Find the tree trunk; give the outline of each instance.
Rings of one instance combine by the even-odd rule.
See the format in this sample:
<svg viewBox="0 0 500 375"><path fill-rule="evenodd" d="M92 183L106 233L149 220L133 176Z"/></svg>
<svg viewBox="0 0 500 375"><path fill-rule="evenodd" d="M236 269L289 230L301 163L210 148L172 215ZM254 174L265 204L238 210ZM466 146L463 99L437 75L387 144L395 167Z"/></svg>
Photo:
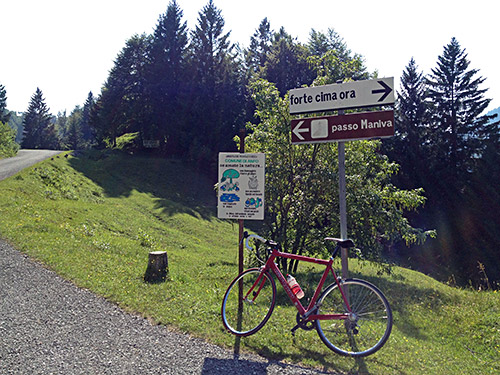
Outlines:
<svg viewBox="0 0 500 375"><path fill-rule="evenodd" d="M165 281L167 277L168 273L168 256L166 251L157 251L149 253L149 259L147 268L144 277L144 281L151 283L157 283Z"/></svg>

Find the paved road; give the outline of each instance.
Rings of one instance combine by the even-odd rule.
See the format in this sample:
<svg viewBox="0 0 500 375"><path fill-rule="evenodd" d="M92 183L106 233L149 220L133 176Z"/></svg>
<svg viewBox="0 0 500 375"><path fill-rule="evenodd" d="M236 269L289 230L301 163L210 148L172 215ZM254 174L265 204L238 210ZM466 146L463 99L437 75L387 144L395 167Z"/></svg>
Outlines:
<svg viewBox="0 0 500 375"><path fill-rule="evenodd" d="M44 150L34 150L22 149L24 150L19 150L18 154L14 157L3 159L0 160L0 181L11 176L23 169L39 162L55 155L62 151Z"/></svg>
<svg viewBox="0 0 500 375"><path fill-rule="evenodd" d="M0 239L0 374L63 374L67 375L90 374L141 374L199 374L204 375L227 374L290 374L320 374L324 373L269 360L253 355L237 355L230 351L183 334L175 333L162 326L152 326L148 320L126 313L115 305L87 291L76 287L22 254Z"/></svg>

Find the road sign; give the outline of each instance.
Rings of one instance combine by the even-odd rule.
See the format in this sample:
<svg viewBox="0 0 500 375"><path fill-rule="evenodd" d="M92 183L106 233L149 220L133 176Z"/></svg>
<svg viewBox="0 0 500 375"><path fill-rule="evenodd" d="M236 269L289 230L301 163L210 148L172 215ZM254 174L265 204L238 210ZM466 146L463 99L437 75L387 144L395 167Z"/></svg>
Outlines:
<svg viewBox="0 0 500 375"><path fill-rule="evenodd" d="M218 195L218 218L225 219L260 220L264 220L264 194L265 172L265 154L261 153L254 154L244 153L219 153L219 172Z"/></svg>
<svg viewBox="0 0 500 375"><path fill-rule="evenodd" d="M335 84L312 87L294 89L289 91L289 100L290 114L294 114L316 112L333 110L388 105L393 105L395 100L394 89L394 81L393 77L370 80L356 81L340 84Z"/></svg>
<svg viewBox="0 0 500 375"><path fill-rule="evenodd" d="M390 137L394 135L394 110L385 111L358 113L336 116L318 117L291 120L292 144L311 143L320 143L364 139Z"/></svg>

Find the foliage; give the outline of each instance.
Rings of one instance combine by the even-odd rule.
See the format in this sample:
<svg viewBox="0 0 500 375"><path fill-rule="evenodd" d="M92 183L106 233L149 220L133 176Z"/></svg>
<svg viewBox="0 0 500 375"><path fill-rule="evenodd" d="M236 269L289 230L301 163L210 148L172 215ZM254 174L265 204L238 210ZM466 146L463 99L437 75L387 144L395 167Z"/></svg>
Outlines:
<svg viewBox="0 0 500 375"><path fill-rule="evenodd" d="M147 34L135 35L127 41L125 46L119 54L99 97L96 102L90 122L99 144L103 145L106 141L114 147L117 137L125 132L142 131L150 125L151 109L145 92L146 88L146 69L149 59L148 51L151 39Z"/></svg>
<svg viewBox="0 0 500 375"><path fill-rule="evenodd" d="M431 144L429 140L432 132L429 125L430 117L427 103L425 101L427 91L423 73L419 72L415 61L412 57L403 74L401 80L401 89L398 94L398 100L396 104L395 129L395 136L385 142L384 149L390 158L397 161L401 166L401 170L396 179L400 185L405 188L423 187L428 173L428 167Z"/></svg>
<svg viewBox="0 0 500 375"><path fill-rule="evenodd" d="M487 89L480 89L479 85L484 82L484 78L476 77L478 69L469 69L470 63L465 52L456 39L452 38L451 42L445 47L443 53L438 59L438 65L432 72L427 81L428 89L427 99L430 107L433 149L433 161L437 164L443 163L447 168L441 173L437 173L436 178L446 184L452 181L461 185L467 180L467 175L474 167L474 160L481 151L481 136L484 126L490 121L491 117L486 115L481 115L487 107L491 100L483 97Z"/></svg>
<svg viewBox="0 0 500 375"><path fill-rule="evenodd" d="M191 43L190 47L191 59L191 67L193 74L192 88L196 94L192 98L193 111L191 111L191 121L198 126L190 132L191 142L189 153L190 158L196 160L196 164L205 167L214 167L217 153L222 150L230 151L235 149L232 142L232 137L243 123L244 109L244 84L239 62L234 51L234 47L229 40L229 33L225 33L224 28L225 22L219 9L215 7L213 1L209 0L208 4L199 12L198 24L191 34Z"/></svg>
<svg viewBox="0 0 500 375"><path fill-rule="evenodd" d="M23 122L24 127L22 145L23 148L39 149L57 149L59 146L59 142L53 122L41 90L37 87L36 91L31 98L29 106L27 111L24 115Z"/></svg>
<svg viewBox="0 0 500 375"><path fill-rule="evenodd" d="M183 13L176 1L170 1L165 14L160 15L158 22L153 34L150 49L150 64L147 68L147 90L151 101L153 116L152 123L145 131L144 138L150 140L161 140L161 147L168 155L182 155L186 153L186 126L181 126L185 112L185 106L184 101L186 96L188 76L186 69L187 61L187 52L188 38L186 21L182 22Z"/></svg>
<svg viewBox="0 0 500 375"><path fill-rule="evenodd" d="M8 123L10 117L10 113L7 109L6 101L7 103L7 97L5 88L1 83L0 85L0 122L7 123Z"/></svg>
<svg viewBox="0 0 500 375"><path fill-rule="evenodd" d="M0 158L16 156L19 146L15 141L15 137L16 135L14 130L7 124L0 122Z"/></svg>
<svg viewBox="0 0 500 375"><path fill-rule="evenodd" d="M280 243L291 252L300 254L304 249L313 254L320 252L323 238L338 233L339 223L337 218L338 206L338 191L337 152L333 144L291 145L287 98L282 98L274 85L264 80L255 80L250 87L256 104L256 114L260 119L260 124L249 124L251 133L247 138L247 152L266 152L266 205L265 222L269 236ZM412 243L425 238L426 233L410 226L403 215L404 210L414 210L425 202L420 190L405 191L397 189L389 180L397 170L397 165L390 163L386 157L377 153L381 143L377 141L360 141L347 143L346 162L348 211L350 236L354 238L366 258L379 259L384 245L390 246L401 240ZM292 271L296 264L288 264L288 271Z"/></svg>
<svg viewBox="0 0 500 375"><path fill-rule="evenodd" d="M9 121L8 123L15 132L16 134L16 139L15 139L18 144L21 144L23 131L23 116L22 114L18 115L19 114L11 110L10 115Z"/></svg>
<svg viewBox="0 0 500 375"><path fill-rule="evenodd" d="M16 156L19 146L15 141L16 137L16 131L11 128L8 123L11 116L9 112L6 107L6 99L7 101L6 91L3 85L0 84L0 158Z"/></svg>
<svg viewBox="0 0 500 375"><path fill-rule="evenodd" d="M274 83L282 96L289 90L293 88L299 87L304 84L311 84L315 77L315 71L309 66L308 59L308 52L307 48L293 39L291 35L287 33L283 27L279 31L274 34L273 41L263 71L263 78Z"/></svg>
<svg viewBox="0 0 500 375"><path fill-rule="evenodd" d="M250 39L250 46L245 52L246 69L248 70L250 74L258 74L265 66L268 59L268 56L271 50L272 37L272 33L268 19L264 18L259 25L259 26Z"/></svg>
<svg viewBox="0 0 500 375"><path fill-rule="evenodd" d="M362 56L358 54L352 54L339 34L332 29L328 29L327 34L320 32L313 29L310 34L310 38L307 47L310 54L308 61L310 65L315 71L317 76L313 85L321 85L333 83L337 83L337 81L370 79L370 75L366 70Z"/></svg>

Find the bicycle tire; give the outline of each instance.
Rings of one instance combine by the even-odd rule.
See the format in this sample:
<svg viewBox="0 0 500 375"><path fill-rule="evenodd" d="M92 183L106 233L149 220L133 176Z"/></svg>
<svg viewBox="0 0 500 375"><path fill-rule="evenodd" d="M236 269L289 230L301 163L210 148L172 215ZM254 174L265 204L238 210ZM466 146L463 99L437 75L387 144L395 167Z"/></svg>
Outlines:
<svg viewBox="0 0 500 375"><path fill-rule="evenodd" d="M316 320L316 329L319 336L326 346L339 355L354 357L363 357L373 354L385 344L391 332L393 321L391 308L386 298L378 288L369 282L358 279L349 279L340 282L348 300L353 314L351 318L343 320ZM348 313L347 309L337 284L331 284L322 294L318 300L319 304L319 314Z"/></svg>
<svg viewBox="0 0 500 375"><path fill-rule="evenodd" d="M276 298L276 287L274 279L270 276L268 272L262 272L257 268L252 268L243 272L234 279L229 286L224 296L221 309L222 320L224 326L228 331L237 336L248 336L254 334L263 327L270 317L274 309ZM239 281L241 280L243 284L243 291L242 295L245 296L255 283L259 276L262 275L258 284L261 289L257 288L258 294L255 290L251 291L251 296L242 302L242 310L239 309Z"/></svg>

